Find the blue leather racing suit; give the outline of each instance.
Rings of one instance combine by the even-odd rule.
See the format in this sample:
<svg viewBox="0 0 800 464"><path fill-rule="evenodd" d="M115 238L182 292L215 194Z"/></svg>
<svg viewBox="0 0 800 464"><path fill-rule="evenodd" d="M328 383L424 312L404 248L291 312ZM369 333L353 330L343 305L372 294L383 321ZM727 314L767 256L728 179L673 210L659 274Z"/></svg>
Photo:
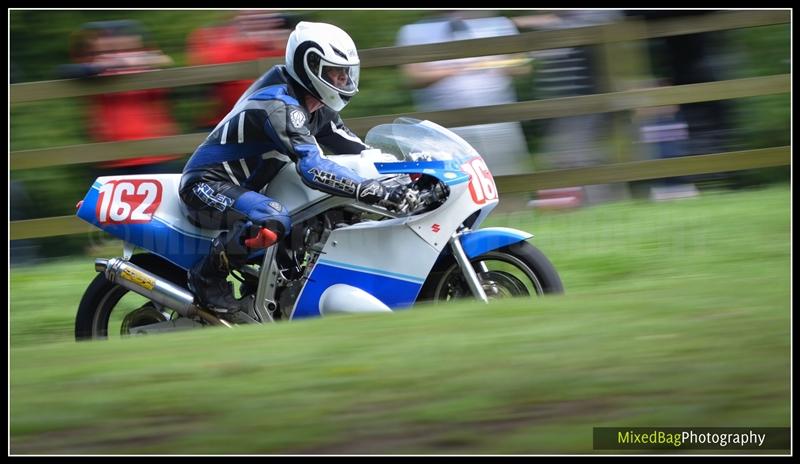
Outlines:
<svg viewBox="0 0 800 464"><path fill-rule="evenodd" d="M325 158L322 153L320 144L335 154L360 153L366 145L345 126L339 114L325 106L311 114L299 103L305 91L291 79L282 64L269 70L246 91L233 108L196 150L184 168L179 194L188 207L190 220L200 227L215 229L227 229L237 221L251 221L256 227L266 227L281 237L287 235L291 227L288 211L279 202L259 193L277 174L287 162L294 162L299 175L309 187L336 195L356 197L357 186L364 180L356 173Z"/></svg>

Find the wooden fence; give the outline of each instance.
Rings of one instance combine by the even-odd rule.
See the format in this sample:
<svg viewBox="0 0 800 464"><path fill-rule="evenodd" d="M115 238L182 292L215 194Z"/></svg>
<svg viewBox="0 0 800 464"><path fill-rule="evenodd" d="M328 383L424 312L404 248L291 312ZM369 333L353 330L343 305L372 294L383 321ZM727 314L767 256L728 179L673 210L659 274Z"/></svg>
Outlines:
<svg viewBox="0 0 800 464"><path fill-rule="evenodd" d="M674 35L790 23L790 10L730 11L696 17L650 21L630 20L612 24L563 30L528 32L512 36L465 40L445 43L371 49L360 52L363 67L393 66L416 62L524 52L562 47L599 44L605 48L605 70L613 92L584 96L521 102L456 110L385 115L347 119L348 126L358 133L401 116L429 119L448 127L498 122L543 119L594 113L614 113L648 107L786 93L790 92L791 78L789 74L657 88L628 88L618 83L641 66L641 55L627 54L628 58L615 63L613 48L621 44L640 43L644 39ZM790 147L775 147L766 149L659 160L631 161L629 156L621 155L616 158L625 162L583 168L547 171L496 178L501 193L523 192L538 189L636 180L703 173L732 171L790 164ZM162 88L212 83L237 79L254 79L278 61L273 59L222 65L201 66L154 71L141 74L16 84L10 86L11 106L49 99L82 96L135 89ZM10 153L10 170L16 170L130 158L155 153L191 153L208 133L195 133L168 137L125 142L97 143L32 150L18 150ZM11 222L11 239L43 237L87 232L92 227L72 216Z"/></svg>

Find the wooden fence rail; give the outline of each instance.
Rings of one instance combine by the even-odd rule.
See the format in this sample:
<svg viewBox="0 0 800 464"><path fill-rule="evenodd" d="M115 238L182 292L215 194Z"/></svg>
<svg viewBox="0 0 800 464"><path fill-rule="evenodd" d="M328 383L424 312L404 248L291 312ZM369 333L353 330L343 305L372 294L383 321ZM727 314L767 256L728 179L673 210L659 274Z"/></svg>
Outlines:
<svg viewBox="0 0 800 464"><path fill-rule="evenodd" d="M543 189L650 179L670 176L700 174L786 165L790 163L790 146L666 159L613 164L582 168L544 171L522 175L500 176L495 178L500 194L527 192L538 189ZM57 217L17 221L11 222L10 235L11 240L75 234L98 230L74 216Z"/></svg>
<svg viewBox="0 0 800 464"><path fill-rule="evenodd" d="M599 44L609 46L618 43L666 36L789 23L791 19L791 10L729 11L688 18L647 21L626 21L605 25L553 31L538 31L509 36L400 47L373 48L360 52L363 67L393 66L419 62L524 52L564 47ZM390 122L400 116L428 119L449 127L499 122L543 119L585 114L618 112L647 107L790 93L791 75L785 74L678 86L638 89L610 87L619 91L593 95L522 102L457 110L384 115L347 119L348 126L361 135L375 125ZM790 146L657 160L637 161L497 177L500 193L516 193L542 189L619 182L787 165L791 163ZM266 59L240 63L169 69L129 75L15 84L8 86L11 106L49 99L74 97L138 89L175 87L255 78L281 60ZM15 170L123 159L156 153L190 153L206 138L207 132L127 142L97 143L32 150L20 150L9 153L10 169ZM11 240L86 233L94 229L74 216L56 217L10 222Z"/></svg>
<svg viewBox="0 0 800 464"><path fill-rule="evenodd" d="M638 27L635 21L626 21L604 25L552 31L537 31L508 36L399 47L386 47L363 50L359 52L363 68L389 66L420 62L532 51L603 43L613 41L629 41L683 34L790 23L790 10L770 10L765 11L732 11L716 13L700 17L648 21L646 28ZM10 85L10 100L12 104L58 98L76 97L103 93L152 88L165 88L212 83L240 79L253 79L282 60L273 58L232 64L199 66L152 71L140 74L14 84Z"/></svg>
<svg viewBox="0 0 800 464"><path fill-rule="evenodd" d="M498 122L543 119L584 114L619 111L648 107L775 94L790 92L791 75L780 75L657 88L629 90L621 92L531 101L454 110L386 115L347 119L348 127L362 135L370 128L383 123L388 123L401 116L428 119L449 127ZM123 159L157 153L181 153L190 154L206 137L208 133L196 133L175 136L134 141L99 143L31 150L19 150L10 153L10 166L12 170Z"/></svg>

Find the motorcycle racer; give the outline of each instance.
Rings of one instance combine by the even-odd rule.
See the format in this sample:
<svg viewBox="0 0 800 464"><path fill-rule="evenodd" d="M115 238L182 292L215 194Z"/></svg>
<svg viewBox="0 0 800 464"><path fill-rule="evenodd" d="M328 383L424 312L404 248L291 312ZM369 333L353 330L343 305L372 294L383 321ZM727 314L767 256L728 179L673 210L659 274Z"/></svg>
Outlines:
<svg viewBox="0 0 800 464"><path fill-rule="evenodd" d="M346 32L331 24L300 22L287 41L285 64L275 66L253 83L195 151L184 167L180 187L180 197L187 207L189 219L196 226L212 229L226 229L213 240L208 255L189 270L189 285L203 307L223 311L238 307L232 286L226 279L230 271L243 265L251 249L271 246L290 232L291 223L288 211L279 202L259 193L277 174L286 163L294 162L299 175L307 186L330 194L354 198L362 202L390 207L397 206L405 195L405 186L386 188L374 179L366 180L351 170L325 158L321 145L336 154L358 153L368 147L344 125L339 113L358 91L360 63L355 44Z"/></svg>

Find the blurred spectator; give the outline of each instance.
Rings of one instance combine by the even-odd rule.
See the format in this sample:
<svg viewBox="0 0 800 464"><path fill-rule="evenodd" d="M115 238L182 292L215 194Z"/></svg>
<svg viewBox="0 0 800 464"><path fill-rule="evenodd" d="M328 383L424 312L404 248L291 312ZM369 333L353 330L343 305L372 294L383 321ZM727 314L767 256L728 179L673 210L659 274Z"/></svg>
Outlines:
<svg viewBox="0 0 800 464"><path fill-rule="evenodd" d="M59 78L84 78L144 72L172 64L172 60L157 49L145 46L144 32L138 22L130 20L116 20L85 23L73 36L70 50L73 63L58 67ZM169 111L167 92L163 89L145 89L89 96L88 136L95 142L111 142L162 137L179 134L179 130ZM180 165L168 162L178 159L181 155L151 155L144 157L124 159L99 163L98 175L138 174L166 172L180 169Z"/></svg>
<svg viewBox="0 0 800 464"><path fill-rule="evenodd" d="M187 41L187 59L190 66L247 61L273 57L280 58L284 56L287 39L297 20L294 16L266 11L247 11L237 14L228 24L198 29L191 33ZM254 80L250 79L218 83L213 86L213 94L209 98L212 108L209 114L200 114L197 127L211 129L231 110L239 98Z"/></svg>
<svg viewBox="0 0 800 464"><path fill-rule="evenodd" d="M724 80L719 58L722 54L721 36L725 31L678 35L649 40L651 58L655 73L673 85L683 85ZM731 147L732 135L730 102L725 100L717 100L680 105L680 112L688 124L690 141L688 147L688 154L704 154L728 151ZM687 17L715 13L715 10L629 10L624 13L628 16L650 20Z"/></svg>
<svg viewBox="0 0 800 464"><path fill-rule="evenodd" d="M724 80L720 57L723 53L721 39L725 31L710 32L662 37L648 41L653 72L656 76L670 85L682 85ZM679 105L675 118L687 125L689 139L684 142L681 153L666 155L663 150L656 150L659 157L720 153L737 149L734 139L735 133L732 122L731 100L716 100ZM730 175L723 172L662 180L651 189L651 197L656 200L697 196L697 189L692 182L724 178ZM715 10L630 10L625 12L626 16L652 20L687 17L715 13Z"/></svg>
<svg viewBox="0 0 800 464"><path fill-rule="evenodd" d="M688 126L683 118L677 105L643 108L634 111L635 123L639 128L639 136L640 152L646 152L649 158L663 159L684 156L688 153L688 143L689 139ZM694 184L681 177L673 177L654 181L650 190L650 199L658 201L698 196L698 191Z"/></svg>
<svg viewBox="0 0 800 464"><path fill-rule="evenodd" d="M509 56L480 57L404 65L404 72L414 89L413 96L417 109L421 111L433 111L511 103L518 101L511 76L528 73L530 68L528 59ZM474 11L448 12L445 16L427 19L402 27L398 33L397 45L404 46L517 34L518 30L512 21L504 17L480 17L488 12ZM451 128L452 130L469 142L485 159L494 175L504 175L530 171L530 162L526 140L519 121Z"/></svg>
<svg viewBox="0 0 800 464"><path fill-rule="evenodd" d="M567 169L608 163L611 159L608 140L611 128L609 115L601 113L554 118L548 121L540 149L547 169ZM595 46L581 46L545 50L534 52L534 92L538 98L547 99L596 94L608 91L600 86L597 50ZM617 21L622 16L614 10L559 10L549 13L514 18L516 23L523 28L542 30L559 30L598 25ZM537 192L538 199L531 202L532 206L550 208L573 207L586 203L595 203L627 197L627 190L624 184L612 184L545 190Z"/></svg>

